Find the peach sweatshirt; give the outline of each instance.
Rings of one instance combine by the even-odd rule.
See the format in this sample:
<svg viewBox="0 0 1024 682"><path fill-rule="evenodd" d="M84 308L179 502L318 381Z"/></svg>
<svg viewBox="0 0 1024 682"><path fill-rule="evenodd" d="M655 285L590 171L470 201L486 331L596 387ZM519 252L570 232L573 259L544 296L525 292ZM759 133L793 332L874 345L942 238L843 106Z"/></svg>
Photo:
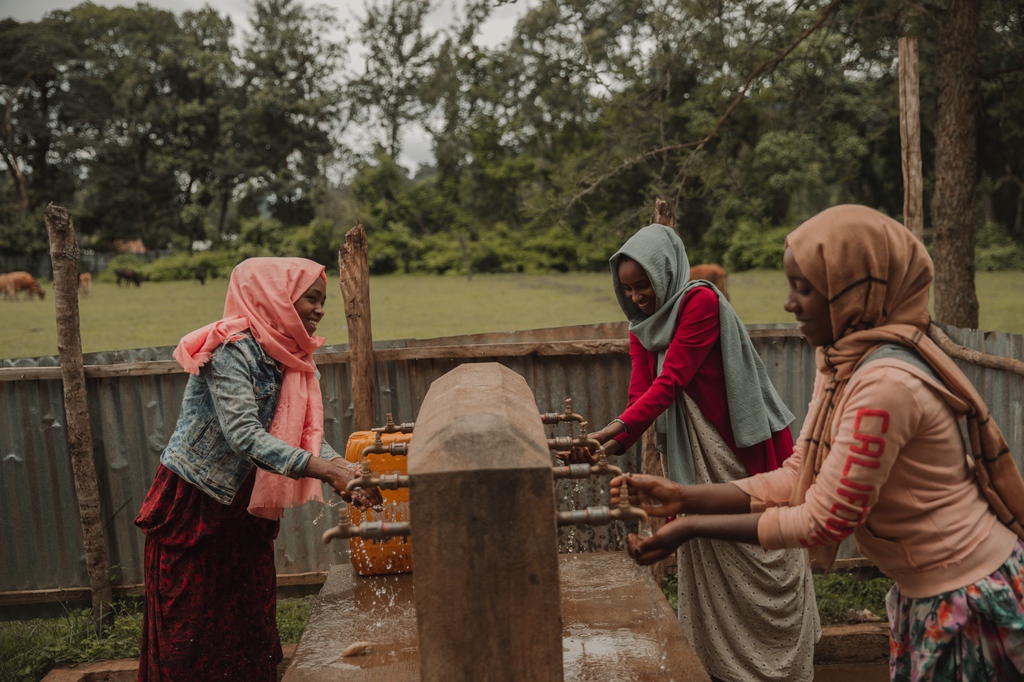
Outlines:
<svg viewBox="0 0 1024 682"><path fill-rule="evenodd" d="M1008 558L1018 537L996 519L976 482L972 466L968 463L956 416L963 413L967 405L924 371L892 357L870 362L853 374L836 409L831 451L801 506L787 506L811 426L806 420L793 453L778 470L733 482L751 497L751 510L764 512L758 524L759 541L766 549L807 547L820 544L839 543L853 532L861 552L897 583L903 595L912 598L930 597L966 586L997 570ZM825 385L825 374L817 374L810 415Z"/></svg>

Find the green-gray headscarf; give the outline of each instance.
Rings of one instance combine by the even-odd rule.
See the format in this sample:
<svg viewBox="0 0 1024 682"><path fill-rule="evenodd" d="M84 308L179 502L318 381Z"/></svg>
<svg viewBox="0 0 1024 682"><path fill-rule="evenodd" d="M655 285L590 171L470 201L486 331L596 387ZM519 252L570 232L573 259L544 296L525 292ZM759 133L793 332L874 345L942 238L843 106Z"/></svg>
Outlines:
<svg viewBox="0 0 1024 682"><path fill-rule="evenodd" d="M609 260L616 297L629 322L629 329L646 349L657 354L657 372L661 373L666 350L675 334L683 298L694 287L703 286L711 288L718 295L720 331L726 393L734 440L740 448L760 443L792 422L795 418L776 392L742 322L722 293L712 283L702 280L689 281L690 268L683 243L674 230L663 225L653 224L638 231ZM669 409L658 418L655 425L659 450L666 454L669 478L679 483L690 484L695 482L694 467L686 423L685 406L680 394ZM618 274L619 259L624 256L636 261L648 276L656 297L655 311L649 315L643 313L624 293Z"/></svg>

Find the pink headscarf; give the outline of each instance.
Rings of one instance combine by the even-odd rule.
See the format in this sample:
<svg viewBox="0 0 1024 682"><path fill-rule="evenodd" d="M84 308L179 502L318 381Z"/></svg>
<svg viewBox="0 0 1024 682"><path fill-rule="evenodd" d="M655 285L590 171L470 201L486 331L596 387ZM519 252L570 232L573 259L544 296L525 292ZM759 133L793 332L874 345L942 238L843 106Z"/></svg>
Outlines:
<svg viewBox="0 0 1024 682"><path fill-rule="evenodd" d="M326 280L324 266L303 258L250 258L237 265L232 272L222 318L183 337L172 355L187 372L195 375L222 343L239 339L243 331L248 330L266 353L279 363L283 371L283 382L275 414L268 431L272 436L319 457L323 434L323 404L312 353L326 341L323 337L309 335L294 307L294 302L320 278ZM293 479L257 468L256 481L248 509L251 514L275 520L283 515L283 508L299 506L310 500L323 501L320 481L310 478Z"/></svg>

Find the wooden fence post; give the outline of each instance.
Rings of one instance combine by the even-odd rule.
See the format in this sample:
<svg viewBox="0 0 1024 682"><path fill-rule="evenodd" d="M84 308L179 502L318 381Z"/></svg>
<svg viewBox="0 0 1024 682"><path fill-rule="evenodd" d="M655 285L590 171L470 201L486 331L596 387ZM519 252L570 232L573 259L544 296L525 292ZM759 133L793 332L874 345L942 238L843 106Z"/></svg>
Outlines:
<svg viewBox="0 0 1024 682"><path fill-rule="evenodd" d="M339 250L340 285L343 298L348 331L354 412L353 417L355 430L368 430L377 425L374 376L375 365L373 352L369 287L368 248L364 226L358 222L345 236L345 241Z"/></svg>
<svg viewBox="0 0 1024 682"><path fill-rule="evenodd" d="M661 456L656 447L656 433L653 424L643 435L641 441L641 473L662 476L666 475ZM652 217L651 222L667 226L675 230L674 209L672 205L659 197L655 202L655 206ZM676 555L674 553L668 557L650 566L651 575L660 586L666 576L676 574ZM650 517L647 523L652 534L657 532L665 522L662 518Z"/></svg>
<svg viewBox="0 0 1024 682"><path fill-rule="evenodd" d="M903 37L898 40L898 72L902 171L904 183L904 224L918 239L923 240L923 188L920 134L920 112L917 37Z"/></svg>
<svg viewBox="0 0 1024 682"><path fill-rule="evenodd" d="M77 269L79 250L71 216L67 209L49 204L44 211L44 222L48 232L53 273L59 358L63 383L68 445L81 519L85 559L90 582L93 622L97 629L113 624L112 597L108 549L101 516L100 496L93 450L80 336Z"/></svg>

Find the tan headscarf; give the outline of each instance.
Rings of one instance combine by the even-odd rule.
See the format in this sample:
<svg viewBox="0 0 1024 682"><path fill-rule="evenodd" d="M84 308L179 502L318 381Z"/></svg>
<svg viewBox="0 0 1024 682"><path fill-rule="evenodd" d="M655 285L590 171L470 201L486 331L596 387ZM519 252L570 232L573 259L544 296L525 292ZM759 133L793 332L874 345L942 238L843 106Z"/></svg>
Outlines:
<svg viewBox="0 0 1024 682"><path fill-rule="evenodd" d="M974 459L977 479L998 519L1024 539L1024 484L1006 441L978 392L956 365L927 335L930 318L928 311L928 294L933 275L933 264L923 244L897 221L864 206L846 205L829 208L804 223L787 236L786 244L792 251L797 264L812 286L828 298L834 342L816 351L818 370L831 376L814 413L807 416L813 425L790 502L791 506L800 505L829 453L835 405L840 401L848 381L862 359L881 344L894 343L912 348L931 366L949 390L970 405L967 420L970 452ZM834 561L838 545L811 548L812 564L828 569Z"/></svg>

